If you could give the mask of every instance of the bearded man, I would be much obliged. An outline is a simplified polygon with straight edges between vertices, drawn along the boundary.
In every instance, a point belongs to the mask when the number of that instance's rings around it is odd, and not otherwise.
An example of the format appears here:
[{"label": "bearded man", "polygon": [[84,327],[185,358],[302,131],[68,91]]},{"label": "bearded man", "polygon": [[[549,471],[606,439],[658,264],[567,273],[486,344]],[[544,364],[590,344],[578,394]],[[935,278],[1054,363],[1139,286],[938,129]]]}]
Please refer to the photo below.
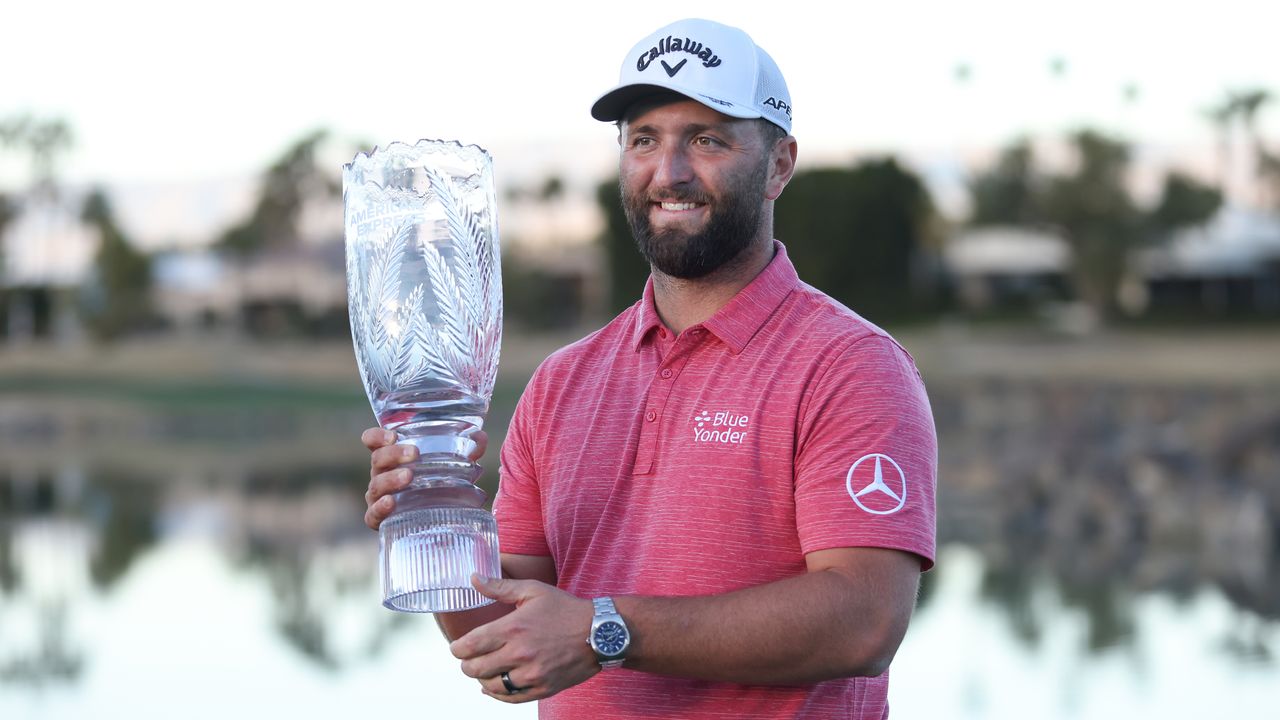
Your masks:
[{"label": "bearded man", "polygon": [[[538,369],[518,403],[501,455],[500,487],[495,502],[504,579],[476,578],[476,587],[497,604],[439,618],[465,674],[478,680],[485,694],[506,702],[539,701],[543,718],[886,718],[889,665],[907,629],[922,572],[934,564],[936,440],[928,399],[911,357],[887,333],[799,279],[782,243],[773,238],[773,207],[795,171],[798,141],[790,135],[792,103],[778,65],[741,30],[703,20],[683,20],[648,35],[624,58],[620,83],[593,104],[593,117],[618,124],[622,201],[638,247],[652,267],[642,298],[604,328],[550,356]],[[415,451],[376,427],[362,436],[373,456],[366,522],[374,528],[390,513]]]}]

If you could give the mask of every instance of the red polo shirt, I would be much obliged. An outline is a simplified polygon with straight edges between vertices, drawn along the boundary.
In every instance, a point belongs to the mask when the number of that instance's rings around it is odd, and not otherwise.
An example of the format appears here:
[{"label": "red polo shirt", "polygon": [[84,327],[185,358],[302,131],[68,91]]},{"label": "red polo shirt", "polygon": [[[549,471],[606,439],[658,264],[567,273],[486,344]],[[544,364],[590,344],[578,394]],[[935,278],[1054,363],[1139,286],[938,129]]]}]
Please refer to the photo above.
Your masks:
[{"label": "red polo shirt", "polygon": [[[675,336],[662,324],[655,310],[651,279],[641,300],[594,334],[551,355],[536,372],[517,406],[501,456],[501,481],[495,504],[502,552],[553,557],[560,588],[584,598],[606,595],[706,595],[754,586],[805,572],[805,553],[836,547],[883,547],[915,553],[925,569],[933,564],[936,439],[927,395],[910,355],[883,331],[799,279],[780,242],[767,268],[710,319]],[[603,673],[540,703],[543,718],[883,717],[888,676],[839,680],[803,687],[763,687],[670,678],[622,669]]]}]

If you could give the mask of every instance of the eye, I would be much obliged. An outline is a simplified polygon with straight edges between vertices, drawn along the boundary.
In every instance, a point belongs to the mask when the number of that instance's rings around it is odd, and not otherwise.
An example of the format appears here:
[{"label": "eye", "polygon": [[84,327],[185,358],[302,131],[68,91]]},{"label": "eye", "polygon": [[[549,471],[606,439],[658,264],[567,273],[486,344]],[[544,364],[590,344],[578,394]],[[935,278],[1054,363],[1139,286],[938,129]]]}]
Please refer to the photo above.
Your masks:
[{"label": "eye", "polygon": [[710,149],[711,148],[723,147],[726,144],[718,138],[706,135],[698,135],[693,140],[693,145],[697,147]]}]

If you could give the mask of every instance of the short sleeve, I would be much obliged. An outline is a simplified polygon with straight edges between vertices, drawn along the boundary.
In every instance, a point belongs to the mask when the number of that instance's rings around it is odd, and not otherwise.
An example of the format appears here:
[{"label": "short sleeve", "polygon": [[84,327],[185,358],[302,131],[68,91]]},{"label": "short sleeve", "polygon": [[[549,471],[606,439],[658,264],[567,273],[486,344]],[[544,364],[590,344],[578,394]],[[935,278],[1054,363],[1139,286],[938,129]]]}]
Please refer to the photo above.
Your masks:
[{"label": "short sleeve", "polygon": [[541,496],[532,438],[536,437],[533,429],[536,423],[533,413],[532,391],[536,380],[536,376],[518,402],[500,453],[499,488],[494,500],[493,510],[498,526],[500,550],[505,553],[546,556],[550,554],[545,534],[541,505]]},{"label": "short sleeve", "polygon": [[796,520],[803,553],[839,547],[877,547],[903,550],[920,556],[923,570],[933,566],[936,548],[935,508],[937,443],[931,408],[921,378],[909,354],[893,340],[880,334],[858,339],[836,355],[811,388],[798,420],[795,469]]}]

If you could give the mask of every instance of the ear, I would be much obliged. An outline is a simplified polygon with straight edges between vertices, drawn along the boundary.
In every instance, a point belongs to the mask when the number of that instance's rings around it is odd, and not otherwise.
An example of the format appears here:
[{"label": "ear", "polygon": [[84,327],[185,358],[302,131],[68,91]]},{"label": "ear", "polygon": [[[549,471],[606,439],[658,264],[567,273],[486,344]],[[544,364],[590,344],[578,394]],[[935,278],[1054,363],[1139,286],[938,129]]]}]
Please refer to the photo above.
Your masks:
[{"label": "ear", "polygon": [[797,140],[789,135],[776,143],[771,152],[769,162],[769,173],[766,184],[765,196],[768,201],[776,200],[781,194],[795,172],[798,149]]}]

